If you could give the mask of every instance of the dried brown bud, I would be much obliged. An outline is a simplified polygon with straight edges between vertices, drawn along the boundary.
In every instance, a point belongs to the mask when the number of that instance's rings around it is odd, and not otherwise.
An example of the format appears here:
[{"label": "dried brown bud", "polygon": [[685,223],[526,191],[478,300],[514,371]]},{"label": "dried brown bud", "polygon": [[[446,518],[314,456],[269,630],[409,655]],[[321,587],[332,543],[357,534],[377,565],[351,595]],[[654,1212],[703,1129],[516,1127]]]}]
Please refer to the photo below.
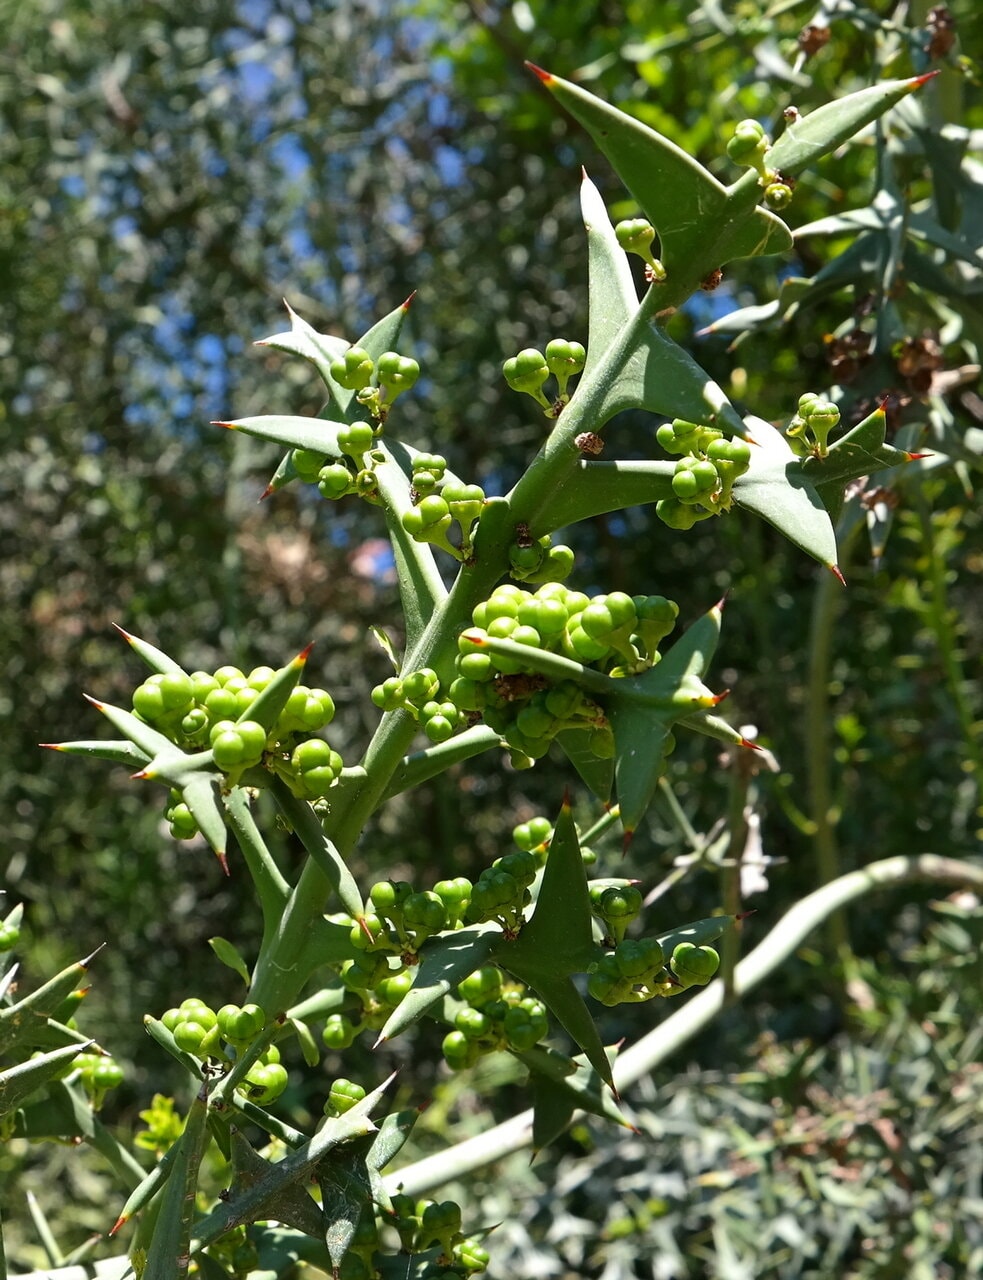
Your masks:
[{"label": "dried brown bud", "polygon": [[708,274],[708,276],[701,282],[700,287],[703,291],[710,292],[714,291],[720,284],[723,278],[723,272],[721,268],[716,268]]},{"label": "dried brown bud", "polygon": [[933,60],[945,57],[951,50],[955,42],[955,19],[946,6],[937,6],[930,11],[926,20],[926,31],[930,38],[924,48],[928,57]]},{"label": "dried brown bud", "polygon": [[798,46],[806,57],[812,57],[822,49],[829,42],[831,35],[830,27],[811,24],[801,30],[798,37]]},{"label": "dried brown bud", "polygon": [[584,432],[575,437],[575,443],[580,452],[592,456],[597,456],[602,452],[604,447],[602,438],[594,432]]}]

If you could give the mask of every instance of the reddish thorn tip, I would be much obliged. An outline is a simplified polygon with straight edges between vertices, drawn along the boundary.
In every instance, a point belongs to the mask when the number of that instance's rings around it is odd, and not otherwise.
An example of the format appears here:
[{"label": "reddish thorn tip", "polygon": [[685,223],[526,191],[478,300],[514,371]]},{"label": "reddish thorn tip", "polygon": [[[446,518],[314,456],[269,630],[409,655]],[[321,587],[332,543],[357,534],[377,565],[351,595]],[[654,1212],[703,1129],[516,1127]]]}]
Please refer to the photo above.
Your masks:
[{"label": "reddish thorn tip", "polygon": [[216,851],[216,855],[218,859],[224,875],[230,878],[230,871],[227,859],[226,853],[223,849],[222,851]]},{"label": "reddish thorn tip", "polygon": [[129,642],[132,643],[135,637],[121,626],[113,621],[111,624],[115,630]]},{"label": "reddish thorn tip", "polygon": [[358,921],[360,928],[370,943],[371,944],[375,942],[370,929],[364,917],[359,917]]},{"label": "reddish thorn tip", "polygon": [[113,1227],[107,1232],[108,1237],[114,1236],[129,1219],[122,1214],[117,1220]]},{"label": "reddish thorn tip", "polygon": [[711,613],[715,610],[722,612],[727,602],[729,592],[725,592],[724,594],[712,608]]},{"label": "reddish thorn tip", "polygon": [[731,690],[728,688],[713,697],[711,705],[717,706],[729,696]]},{"label": "reddish thorn tip", "polygon": [[307,659],[314,646],[314,642],[310,642],[307,646],[298,653],[294,661],[301,664],[306,662]]},{"label": "reddish thorn tip", "polygon": [[741,737],[739,740],[739,745],[752,750],[759,751],[762,749],[757,743],[751,740]]},{"label": "reddish thorn tip", "polygon": [[381,1046],[386,1043],[387,1039],[388,1038],[381,1034],[379,1036],[372,1046],[373,1051],[377,1049]]},{"label": "reddish thorn tip", "polygon": [[846,587],[846,581],[844,576],[838,566],[834,564],[829,566],[830,570],[842,585]]},{"label": "reddish thorn tip", "polygon": [[551,74],[535,64],[527,60],[525,63],[526,67],[531,71],[544,83],[548,83],[554,78]]},{"label": "reddish thorn tip", "polygon": [[414,290],[401,305],[401,309],[405,311],[409,309],[417,294],[417,290]]},{"label": "reddish thorn tip", "polygon": [[936,69],[921,75],[912,78],[909,82],[914,88],[918,88],[925,83],[933,79],[940,74],[940,69]]},{"label": "reddish thorn tip", "polygon": [[258,502],[262,502],[272,494],[274,490],[272,485],[268,485],[264,491],[263,491],[258,500]]},{"label": "reddish thorn tip", "polygon": [[626,830],[623,837],[622,846],[623,854],[626,854],[633,840],[635,832],[634,828]]},{"label": "reddish thorn tip", "polygon": [[64,750],[63,744],[51,743],[39,743],[38,746],[42,748],[58,751]]},{"label": "reddish thorn tip", "polygon": [[141,770],[130,775],[132,780],[145,780],[153,777],[154,775],[149,772],[147,768]]},{"label": "reddish thorn tip", "polygon": [[739,913],[735,917],[735,921],[740,922],[752,915],[756,914],[756,909],[750,909]]},{"label": "reddish thorn tip", "polygon": [[906,456],[908,461],[920,460],[932,457],[934,453],[930,452],[919,452],[921,453],[906,452]]},{"label": "reddish thorn tip", "polygon": [[222,427],[229,429],[235,429],[235,423],[228,421],[212,420],[209,425],[212,425]]}]

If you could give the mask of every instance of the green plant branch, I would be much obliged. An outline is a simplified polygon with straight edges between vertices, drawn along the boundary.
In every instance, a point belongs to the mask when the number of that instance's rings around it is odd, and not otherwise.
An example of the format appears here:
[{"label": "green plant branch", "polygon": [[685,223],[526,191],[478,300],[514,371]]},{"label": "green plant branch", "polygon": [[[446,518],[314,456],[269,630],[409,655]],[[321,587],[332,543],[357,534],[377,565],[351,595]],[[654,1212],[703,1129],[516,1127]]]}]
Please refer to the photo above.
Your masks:
[{"label": "green plant branch", "polygon": [[965,755],[965,765],[975,778],[978,798],[983,796],[983,754],[979,741],[979,727],[970,702],[966,695],[966,680],[959,658],[946,585],[946,569],[932,522],[932,515],[922,487],[918,485],[915,492],[915,503],[922,534],[922,542],[928,561],[929,569],[928,580],[930,589],[929,614],[949,692],[962,732]]},{"label": "green plant branch", "polygon": [[[823,925],[833,913],[874,891],[919,881],[964,885],[983,892],[983,859],[964,860],[925,854],[887,858],[847,874],[820,888],[793,906],[755,949],[737,967],[734,980],[734,999],[742,998],[783,965],[815,929]],[[391,1193],[400,1190],[411,1195],[421,1195],[531,1145],[533,1113],[530,1109],[479,1135],[387,1175],[385,1184]],[[725,990],[722,981],[711,984],[615,1060],[613,1078],[620,1093],[646,1075],[650,1074],[712,1022],[725,1005]]]},{"label": "green plant branch", "polygon": [[[832,575],[822,574],[816,586],[810,623],[808,673],[806,692],[805,741],[805,758],[810,819],[814,826],[813,846],[819,883],[825,885],[835,881],[841,868],[835,830],[837,818],[832,798],[829,685],[833,648],[833,635],[842,587]],[[827,922],[828,940],[836,955],[850,946],[845,920],[834,911]]]}]

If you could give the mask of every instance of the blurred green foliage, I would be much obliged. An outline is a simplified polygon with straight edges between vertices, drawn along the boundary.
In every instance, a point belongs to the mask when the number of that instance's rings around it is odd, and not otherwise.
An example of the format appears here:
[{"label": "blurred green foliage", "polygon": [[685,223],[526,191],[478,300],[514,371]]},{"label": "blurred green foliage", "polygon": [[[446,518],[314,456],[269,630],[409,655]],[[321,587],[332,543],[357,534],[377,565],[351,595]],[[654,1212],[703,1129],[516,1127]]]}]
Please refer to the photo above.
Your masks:
[{"label": "blurred green foliage", "polygon": [[[802,390],[841,384],[851,405],[891,392],[900,430],[917,423],[959,463],[891,481],[882,512],[856,510],[842,590],[750,516],[671,536],[633,510],[577,530],[578,587],[658,591],[681,601],[687,620],[730,592],[717,684],[733,687],[732,721],[756,724],[782,769],[758,784],[770,893],[754,901],[766,925],[824,874],[814,837],[846,867],[892,852],[972,853],[980,847],[982,757],[978,681],[983,545],[973,486],[979,452],[981,46],[983,18],[969,0],[951,4],[957,43],[930,59],[929,5],[765,3],[353,3],[343,6],[211,0],[179,9],[142,0],[3,0],[6,43],[0,60],[0,426],[6,447],[0,506],[3,689],[0,785],[7,901],[26,901],[32,979],[112,940],[94,970],[89,1025],[132,1070],[113,1117],[127,1126],[167,1082],[140,1022],[200,985],[237,998],[204,939],[256,924],[241,877],[224,881],[213,858],[163,835],[158,800],[116,770],[95,799],[93,769],[38,752],[36,742],[90,736],[92,721],[79,690],[122,703],[141,675],[111,630],[113,620],[165,646],[189,666],[284,661],[313,638],[312,674],[335,695],[341,732],[358,750],[374,717],[367,694],[387,669],[366,628],[392,616],[395,586],[365,567],[377,530],[358,513],[317,505],[298,484],[258,505],[277,451],[209,428],[208,421],[259,412],[317,413],[317,389],[301,368],[249,343],[279,327],[281,295],[318,328],[351,338],[417,288],[408,326],[425,375],[401,410],[408,432],[493,493],[506,490],[539,444],[541,427],[499,376],[506,354],[585,327],[583,251],[575,194],[584,163],[618,217],[636,212],[594,149],[521,66],[527,57],[633,110],[730,181],[724,146],[737,120],[806,110],[873,78],[945,67],[927,93],[922,135],[902,134],[887,152],[859,144],[800,180],[789,217],[793,227],[873,204],[878,189],[928,204],[969,257],[928,245],[935,276],[877,302],[879,260],[851,262],[811,302],[747,335],[730,355],[727,336],[692,337],[701,363],[749,411],[784,422]],[[899,1098],[916,1059],[936,1105],[916,1113],[924,1142],[969,1151],[974,1123],[943,1090],[980,988],[938,929],[919,953],[924,914],[916,903],[893,934],[897,900],[857,915],[850,933],[874,1007],[863,1018],[842,1003],[843,975],[830,965],[798,970],[753,1009],[699,1049],[704,1073],[665,1082],[688,1128],[661,1112],[660,1161],[678,1180],[655,1197],[673,1206],[690,1184],[703,1188],[686,1209],[644,1210],[650,1149],[626,1150],[627,1180],[568,1208],[570,1240],[592,1240],[601,1199],[662,1224],[678,1251],[719,1275],[806,1275],[833,1246],[840,1215],[807,1218],[812,1253],[785,1222],[804,1213],[804,1174],[836,1183],[835,1159],[877,1181],[870,1259],[854,1275],[908,1275],[883,1233],[905,1221],[904,1247],[930,1248],[935,1226],[896,1208],[884,1188],[899,1176],[869,1151],[871,1090]],[[462,873],[496,855],[511,824],[555,807],[561,775],[462,770],[456,782],[391,802],[372,835],[371,866],[401,876]],[[623,865],[650,887],[686,857],[694,870],[672,889],[674,914],[698,916],[718,902],[719,818],[728,802],[728,777],[702,745],[674,756],[669,782],[688,825],[663,803]],[[736,264],[721,289],[672,320],[678,336],[775,297],[786,262]],[[43,1153],[49,1213],[67,1198],[74,1228],[100,1226],[106,1185],[90,1167]],[[951,996],[952,1052],[922,1055],[909,1006],[922,973],[936,974]],[[856,237],[843,228],[800,240],[793,274],[813,277],[851,249]],[[566,1261],[576,1274],[698,1274],[630,1269],[652,1246],[627,1233],[621,1262]],[[611,428],[612,447],[647,457],[654,423],[636,413]],[[734,1115],[731,1182],[721,1187],[707,1133]],[[750,1039],[772,1033],[754,1081],[741,1081]],[[801,57],[799,32],[829,26],[829,43]],[[4,1155],[3,1176],[41,1159],[32,1149]],[[954,1274],[971,1258],[952,1227]],[[765,1237],[777,1252],[740,1272]],[[958,1217],[962,1183],[948,1194],[947,1223]],[[600,1174],[585,1161],[571,1188]],[[816,1023],[840,1038],[814,1046]]]}]

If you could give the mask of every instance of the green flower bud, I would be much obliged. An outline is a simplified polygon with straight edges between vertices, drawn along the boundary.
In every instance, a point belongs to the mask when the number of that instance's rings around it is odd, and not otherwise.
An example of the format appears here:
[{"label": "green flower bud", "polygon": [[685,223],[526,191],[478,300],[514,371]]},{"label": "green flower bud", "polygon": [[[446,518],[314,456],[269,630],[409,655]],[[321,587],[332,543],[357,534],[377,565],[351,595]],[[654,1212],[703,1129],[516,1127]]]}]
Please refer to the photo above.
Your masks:
[{"label": "green flower bud", "polygon": [[336,500],[354,491],[354,478],[348,466],[342,462],[335,462],[322,467],[317,476],[319,493],[328,500]]},{"label": "green flower bud", "polygon": [[565,397],[567,383],[571,377],[581,374],[586,362],[586,351],[582,344],[562,339],[553,339],[547,345],[545,352],[545,360],[549,370],[556,378],[561,398]]},{"label": "green flower bud", "polygon": [[745,119],[738,124],[732,137],[729,141],[726,148],[729,158],[735,162],[757,168],[768,146],[764,130],[758,121],[751,119]]},{"label": "green flower bud", "polygon": [[387,402],[392,403],[398,395],[412,387],[418,379],[420,372],[420,366],[414,359],[402,356],[395,352],[389,351],[380,356],[376,366],[379,385],[385,389]]},{"label": "green flower bud", "polygon": [[343,1014],[337,1013],[328,1016],[322,1034],[322,1040],[328,1049],[341,1050],[350,1047],[358,1033],[359,1027]]},{"label": "green flower bud", "polygon": [[641,257],[646,264],[649,280],[661,281],[666,278],[665,269],[660,261],[654,257],[651,247],[656,235],[654,227],[644,217],[619,222],[615,227],[615,234],[619,244],[625,251]]},{"label": "green flower bud", "polygon": [[697,985],[704,985],[710,981],[719,967],[719,955],[711,946],[696,946],[692,943],[682,942],[675,947],[670,963],[670,969],[684,986]]},{"label": "green flower bud", "polygon": [[488,965],[475,970],[458,984],[457,993],[460,998],[476,1008],[482,1008],[490,1002],[498,999],[502,989],[502,973],[495,965]]},{"label": "green flower bud", "polygon": [[374,363],[368,353],[361,348],[353,346],[346,351],[342,357],[330,363],[329,370],[332,378],[342,387],[349,390],[360,390],[369,386],[374,370]]},{"label": "green flower bud", "polygon": [[282,1094],[288,1084],[288,1075],[286,1069],[278,1063],[258,1063],[249,1070],[244,1081],[245,1090],[251,1099],[260,1104],[266,1104],[273,1101]]},{"label": "green flower bud", "polygon": [[447,1064],[451,1069],[456,1071],[464,1069],[473,1065],[480,1055],[480,1049],[477,1043],[469,1038],[459,1030],[453,1030],[444,1037],[441,1048],[443,1056]]},{"label": "green flower bud", "polygon": [[542,353],[535,348],[525,348],[504,364],[503,369],[507,382],[513,390],[533,394],[538,391],[549,377],[550,369]]},{"label": "green flower bud", "polygon": [[388,678],[380,685],[373,688],[370,695],[374,704],[383,711],[392,712],[405,705],[405,699],[402,682],[398,677],[394,676]]},{"label": "green flower bud", "polygon": [[266,1019],[264,1011],[257,1004],[248,1004],[242,1007],[232,1004],[228,1004],[220,1009],[216,1015],[218,1028],[222,1038],[229,1043],[235,1045],[247,1044],[259,1035],[264,1028]]},{"label": "green flower bud", "polygon": [[768,208],[776,212],[783,210],[791,203],[793,194],[792,189],[786,182],[775,182],[767,183],[764,192],[764,198]]},{"label": "green flower bud", "polygon": [[352,458],[358,466],[362,466],[362,460],[365,454],[374,447],[375,439],[375,431],[370,424],[363,422],[357,422],[341,429],[338,434],[338,445],[342,452]]},{"label": "green flower bud", "polygon": [[315,450],[297,448],[291,451],[290,461],[300,480],[306,483],[312,483],[317,481],[320,471],[325,464],[326,460],[324,452]]}]

